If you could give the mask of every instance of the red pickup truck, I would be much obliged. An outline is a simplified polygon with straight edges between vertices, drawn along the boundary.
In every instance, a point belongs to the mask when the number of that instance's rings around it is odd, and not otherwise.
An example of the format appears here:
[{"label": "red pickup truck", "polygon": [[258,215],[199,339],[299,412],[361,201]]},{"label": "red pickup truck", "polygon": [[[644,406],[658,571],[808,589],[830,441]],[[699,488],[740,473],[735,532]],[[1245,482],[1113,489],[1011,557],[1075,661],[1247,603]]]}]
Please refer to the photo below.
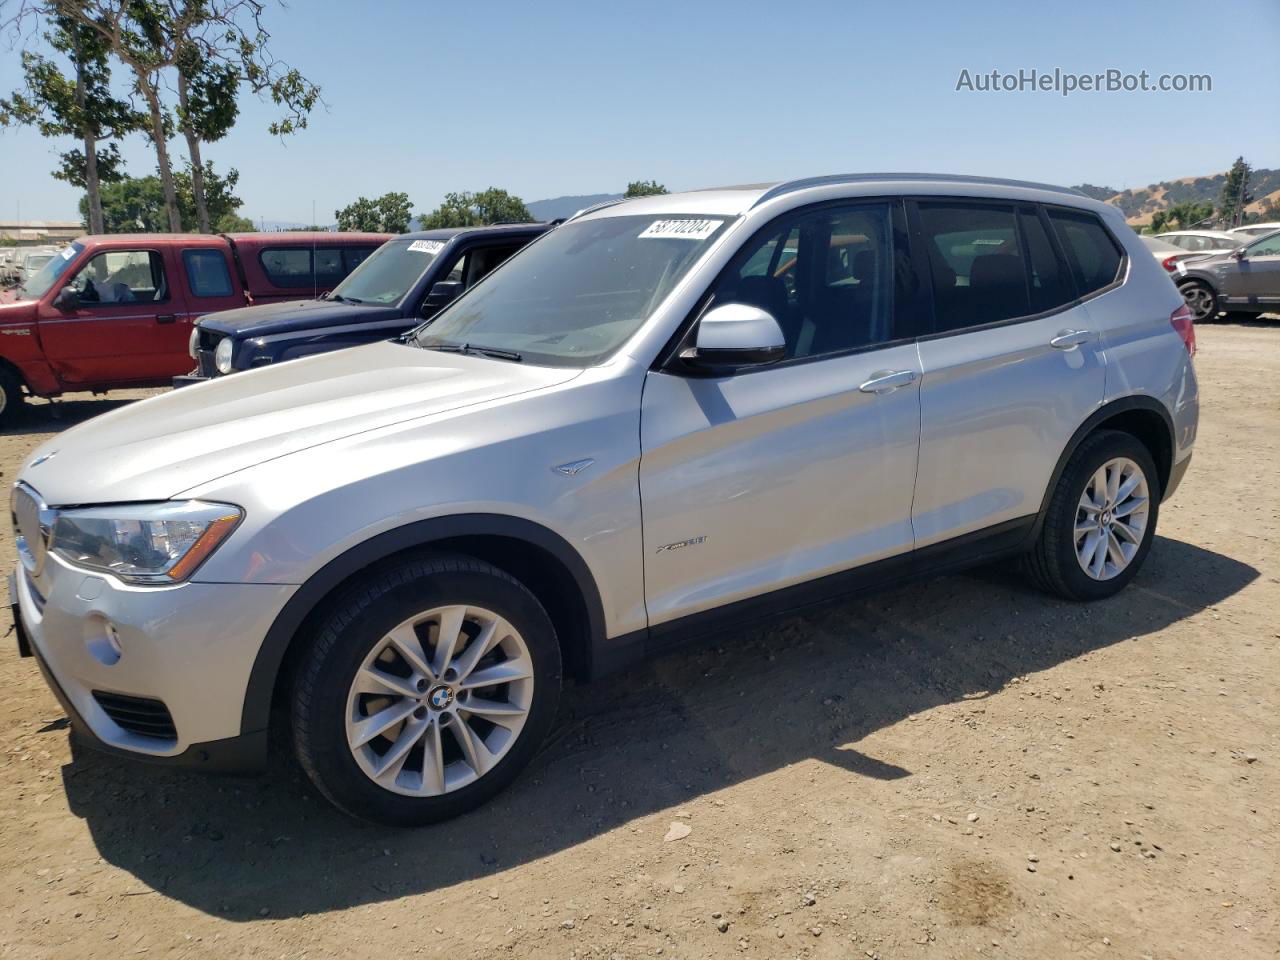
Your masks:
[{"label": "red pickup truck", "polygon": [[75,240],[18,289],[0,294],[0,425],[4,425],[27,394],[51,397],[67,392],[170,385],[174,376],[190,371],[189,341],[194,321],[205,314],[253,304],[315,297],[331,289],[390,235],[366,233],[288,232],[211,235],[147,234],[88,236]]}]

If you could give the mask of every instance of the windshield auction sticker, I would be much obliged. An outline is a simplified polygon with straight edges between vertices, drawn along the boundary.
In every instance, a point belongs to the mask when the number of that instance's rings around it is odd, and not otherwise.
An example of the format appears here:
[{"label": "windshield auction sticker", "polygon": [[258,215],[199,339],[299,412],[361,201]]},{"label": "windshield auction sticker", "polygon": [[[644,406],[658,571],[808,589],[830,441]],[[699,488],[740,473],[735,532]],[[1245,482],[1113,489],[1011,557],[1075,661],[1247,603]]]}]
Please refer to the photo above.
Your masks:
[{"label": "windshield auction sticker", "polygon": [[716,219],[668,219],[655,221],[639,234],[639,238],[673,238],[695,240],[704,240],[711,236],[723,221]]},{"label": "windshield auction sticker", "polygon": [[443,241],[429,240],[415,240],[409,245],[407,249],[412,252],[419,252],[434,255],[439,253],[445,245]]}]

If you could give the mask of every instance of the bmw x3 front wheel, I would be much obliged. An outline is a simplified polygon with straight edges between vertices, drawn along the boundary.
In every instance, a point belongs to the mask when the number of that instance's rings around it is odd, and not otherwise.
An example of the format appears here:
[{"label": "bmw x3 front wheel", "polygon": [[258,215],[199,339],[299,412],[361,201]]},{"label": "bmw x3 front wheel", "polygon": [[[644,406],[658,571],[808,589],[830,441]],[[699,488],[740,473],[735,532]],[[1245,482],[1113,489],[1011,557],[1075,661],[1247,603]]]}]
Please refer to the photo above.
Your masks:
[{"label": "bmw x3 front wheel", "polygon": [[530,760],[553,722],[561,684],[561,654],[552,624],[536,598],[518,582],[492,566],[464,557],[417,557],[386,568],[347,591],[325,618],[297,673],[292,707],[295,744],[302,766],[324,795],[354,817],[396,825],[417,825],[450,818],[480,805],[508,784]]}]

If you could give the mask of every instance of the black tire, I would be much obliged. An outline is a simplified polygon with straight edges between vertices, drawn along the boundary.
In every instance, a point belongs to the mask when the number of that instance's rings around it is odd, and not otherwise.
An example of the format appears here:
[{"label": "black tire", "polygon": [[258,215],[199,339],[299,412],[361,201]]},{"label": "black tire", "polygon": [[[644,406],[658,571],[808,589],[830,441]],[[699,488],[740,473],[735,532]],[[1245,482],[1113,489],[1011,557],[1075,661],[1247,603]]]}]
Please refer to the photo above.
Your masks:
[{"label": "black tire", "polygon": [[1194,323],[1207,323],[1215,321],[1219,312],[1217,302],[1217,292],[1206,282],[1192,279],[1179,285],[1179,290],[1191,311]]},{"label": "black tire", "polygon": [[0,428],[9,427],[20,414],[25,398],[20,379],[10,370],[0,366]]},{"label": "black tire", "polygon": [[[292,725],[296,751],[301,765],[318,788],[336,806],[355,818],[396,826],[416,826],[452,818],[476,808],[507,786],[533,757],[554,722],[561,689],[561,654],[554,627],[540,603],[521,583],[491,565],[467,557],[435,554],[414,556],[379,569],[341,594],[322,621],[297,670],[292,697]],[[477,605],[498,614],[519,631],[533,663],[533,696],[525,724],[503,758],[471,784],[436,796],[406,796],[378,785],[359,767],[347,742],[345,714],[353,677],[369,653],[392,628],[422,611],[453,604]]]},{"label": "black tire", "polygon": [[[1112,596],[1124,588],[1140,570],[1154,539],[1162,490],[1155,464],[1146,446],[1129,433],[1101,429],[1087,437],[1072,455],[1053,492],[1037,542],[1024,560],[1025,569],[1040,588],[1069,600],[1092,601]],[[1121,456],[1137,464],[1145,476],[1149,491],[1148,520],[1139,548],[1126,567],[1110,579],[1100,580],[1087,575],[1076,556],[1075,532],[1078,504],[1089,480],[1097,470],[1109,461]]]}]

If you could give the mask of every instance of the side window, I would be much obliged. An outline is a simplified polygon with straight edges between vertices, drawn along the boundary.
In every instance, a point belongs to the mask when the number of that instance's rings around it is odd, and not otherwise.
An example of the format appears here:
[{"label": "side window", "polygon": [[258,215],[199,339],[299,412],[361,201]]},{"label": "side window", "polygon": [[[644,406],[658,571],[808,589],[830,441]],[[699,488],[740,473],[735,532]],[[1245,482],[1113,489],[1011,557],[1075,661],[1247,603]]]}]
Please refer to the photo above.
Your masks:
[{"label": "side window", "polygon": [[229,297],[233,292],[232,282],[225,256],[220,250],[210,249],[206,250],[183,250],[183,259],[190,290],[195,297]]},{"label": "side window", "polygon": [[479,248],[471,252],[465,280],[466,287],[470,288],[521,248],[524,243],[513,245],[495,246]]},{"label": "side window", "polygon": [[785,335],[788,359],[826,355],[890,341],[895,300],[894,277],[894,237],[889,203],[831,207],[787,217],[748,244],[730,269],[719,280],[713,294],[715,303],[737,302],[758,305],[776,318]]},{"label": "side window", "polygon": [[345,272],[349,273],[373,252],[377,248],[365,247],[347,247],[342,250]]},{"label": "side window", "polygon": [[168,299],[168,291],[162,259],[158,253],[147,251],[107,251],[99,254],[91,259],[68,285],[76,291],[83,305],[160,302]]},{"label": "side window", "polygon": [[316,276],[316,283],[323,287],[336,285],[347,274],[343,264],[343,257],[341,249],[335,248],[321,248],[314,251],[314,256]]},{"label": "side window", "polygon": [[1049,216],[1064,249],[1076,280],[1079,296],[1085,296],[1109,285],[1116,280],[1123,260],[1121,250],[1098,219],[1091,214],[1050,208]]},{"label": "side window", "polygon": [[260,253],[260,262],[270,281],[278,287],[307,287],[312,285],[311,252],[310,248],[267,248]]},{"label": "side window", "polygon": [[935,311],[935,330],[940,332],[987,324],[1027,315],[1033,312],[1029,300],[1027,271],[1019,239],[1013,208],[999,205],[919,202],[919,210],[924,243],[931,270]]},{"label": "side window", "polygon": [[466,277],[467,263],[470,258],[470,254],[464,254],[459,256],[450,269],[448,273],[444,278],[445,281],[464,283]]},{"label": "side window", "polygon": [[1247,248],[1246,253],[1247,257],[1280,256],[1280,232],[1255,242]]},{"label": "side window", "polygon": [[1019,212],[1019,227],[1022,240],[1026,250],[1030,269],[1030,305],[1032,313],[1046,312],[1064,305],[1075,298],[1071,285],[1055,252],[1043,223],[1036,212],[1024,209]]}]

